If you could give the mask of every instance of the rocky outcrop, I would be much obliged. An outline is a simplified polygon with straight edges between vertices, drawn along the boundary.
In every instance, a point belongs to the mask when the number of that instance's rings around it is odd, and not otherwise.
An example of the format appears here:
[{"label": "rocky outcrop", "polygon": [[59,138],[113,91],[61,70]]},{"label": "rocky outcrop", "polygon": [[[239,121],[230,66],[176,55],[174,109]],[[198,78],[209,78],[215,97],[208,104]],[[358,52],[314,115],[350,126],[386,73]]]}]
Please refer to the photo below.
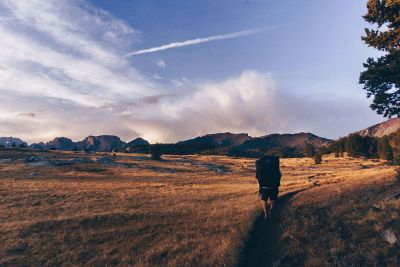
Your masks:
[{"label": "rocky outcrop", "polygon": [[58,137],[53,140],[46,143],[45,147],[48,149],[53,150],[78,150],[78,148],[77,144],[72,141],[71,139],[64,137]]},{"label": "rocky outcrop", "polygon": [[119,137],[111,135],[102,135],[100,136],[89,136],[82,141],[78,142],[77,143],[78,147],[84,150],[89,151],[108,152],[121,149],[125,144]]},{"label": "rocky outcrop", "polygon": [[375,125],[365,129],[358,132],[356,132],[362,136],[378,137],[381,137],[392,134],[400,129],[400,118],[393,118],[381,123]]},{"label": "rocky outcrop", "polygon": [[20,139],[19,138],[9,137],[0,137],[0,145],[4,146],[6,148],[15,147],[19,147],[23,146],[24,147],[28,147],[28,144]]}]

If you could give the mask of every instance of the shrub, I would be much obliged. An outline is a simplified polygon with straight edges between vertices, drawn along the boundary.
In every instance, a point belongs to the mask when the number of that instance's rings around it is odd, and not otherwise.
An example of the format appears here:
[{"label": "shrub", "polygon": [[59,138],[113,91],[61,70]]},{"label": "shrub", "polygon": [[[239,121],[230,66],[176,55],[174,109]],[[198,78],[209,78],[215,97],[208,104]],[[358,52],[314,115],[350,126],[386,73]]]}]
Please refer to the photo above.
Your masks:
[{"label": "shrub", "polygon": [[314,160],[315,164],[321,164],[322,162],[322,160],[323,154],[319,152],[314,155]]}]

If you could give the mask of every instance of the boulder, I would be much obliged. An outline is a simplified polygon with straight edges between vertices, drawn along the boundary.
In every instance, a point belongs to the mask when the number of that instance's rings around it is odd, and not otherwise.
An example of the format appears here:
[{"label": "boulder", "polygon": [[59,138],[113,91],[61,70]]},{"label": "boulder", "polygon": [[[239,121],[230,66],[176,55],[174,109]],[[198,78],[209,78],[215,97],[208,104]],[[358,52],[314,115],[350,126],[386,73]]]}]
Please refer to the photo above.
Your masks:
[{"label": "boulder", "polygon": [[396,238],[395,234],[392,229],[388,229],[384,231],[382,235],[384,240],[390,244],[391,245],[395,244],[397,241],[397,236]]}]

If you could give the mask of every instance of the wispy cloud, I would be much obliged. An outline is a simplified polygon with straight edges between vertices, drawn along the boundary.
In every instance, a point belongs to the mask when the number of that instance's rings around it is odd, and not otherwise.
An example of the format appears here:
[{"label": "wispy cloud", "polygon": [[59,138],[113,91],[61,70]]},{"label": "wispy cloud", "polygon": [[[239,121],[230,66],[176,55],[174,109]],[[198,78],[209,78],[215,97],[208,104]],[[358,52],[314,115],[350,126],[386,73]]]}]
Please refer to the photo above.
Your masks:
[{"label": "wispy cloud", "polygon": [[224,34],[206,37],[193,39],[180,42],[175,42],[168,44],[146,49],[136,51],[126,54],[125,57],[129,57],[131,56],[149,53],[152,53],[164,50],[182,47],[200,44],[219,40],[231,39],[255,34],[260,32],[265,29],[263,28],[256,28],[258,29],[254,29]]}]

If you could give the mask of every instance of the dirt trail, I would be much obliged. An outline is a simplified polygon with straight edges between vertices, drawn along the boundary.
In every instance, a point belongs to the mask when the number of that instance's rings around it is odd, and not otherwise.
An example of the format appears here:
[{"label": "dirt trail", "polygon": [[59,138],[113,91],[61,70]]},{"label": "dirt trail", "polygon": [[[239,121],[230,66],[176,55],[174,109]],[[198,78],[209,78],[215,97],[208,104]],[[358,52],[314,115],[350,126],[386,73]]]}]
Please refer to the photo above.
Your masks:
[{"label": "dirt trail", "polygon": [[278,242],[282,228],[280,219],[285,209],[285,207],[289,200],[294,197],[298,193],[306,190],[310,188],[305,188],[303,189],[288,193],[280,197],[275,206],[270,220],[266,222],[263,218],[263,214],[260,214],[255,221],[251,231],[250,232],[249,237],[242,252],[241,258],[238,265],[239,267],[256,266],[273,266],[279,255],[279,246]]}]

